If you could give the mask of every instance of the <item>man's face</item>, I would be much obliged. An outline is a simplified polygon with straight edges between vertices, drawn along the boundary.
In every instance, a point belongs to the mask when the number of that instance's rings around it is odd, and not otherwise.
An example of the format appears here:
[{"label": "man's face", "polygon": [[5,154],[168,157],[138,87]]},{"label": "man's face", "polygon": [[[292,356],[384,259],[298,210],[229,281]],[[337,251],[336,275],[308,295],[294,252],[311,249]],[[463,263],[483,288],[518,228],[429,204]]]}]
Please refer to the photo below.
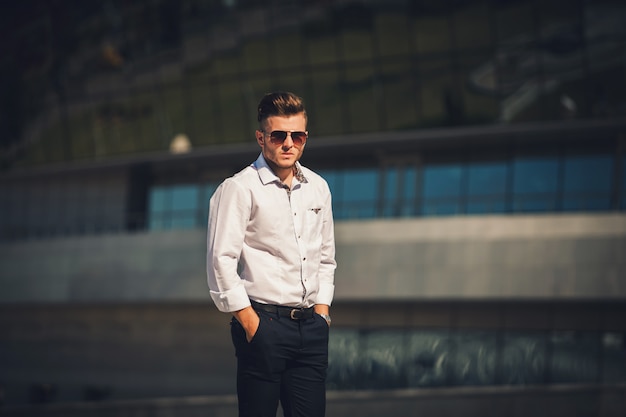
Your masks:
[{"label": "man's face", "polygon": [[306,131],[306,119],[303,112],[298,114],[289,116],[272,116],[266,119],[264,126],[264,132],[257,130],[256,135],[257,142],[261,146],[263,155],[270,166],[279,174],[279,171],[292,169],[294,165],[300,158],[303,152],[304,144],[294,143],[294,139],[290,133],[282,143],[271,140],[270,135],[273,131],[301,132]]}]

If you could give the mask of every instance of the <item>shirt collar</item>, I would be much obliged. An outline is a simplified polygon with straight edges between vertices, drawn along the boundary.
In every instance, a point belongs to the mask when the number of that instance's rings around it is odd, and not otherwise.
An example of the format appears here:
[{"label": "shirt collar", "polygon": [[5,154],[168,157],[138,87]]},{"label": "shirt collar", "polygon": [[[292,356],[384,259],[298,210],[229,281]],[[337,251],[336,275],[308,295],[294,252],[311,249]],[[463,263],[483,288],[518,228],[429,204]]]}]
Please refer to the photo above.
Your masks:
[{"label": "shirt collar", "polygon": [[[277,181],[280,183],[281,181],[271,169],[267,163],[262,153],[261,153],[257,159],[253,164],[257,171],[261,182],[265,185],[272,182]],[[299,162],[296,162],[294,168],[294,177],[298,182],[303,183],[308,182],[304,174],[301,166]]]}]

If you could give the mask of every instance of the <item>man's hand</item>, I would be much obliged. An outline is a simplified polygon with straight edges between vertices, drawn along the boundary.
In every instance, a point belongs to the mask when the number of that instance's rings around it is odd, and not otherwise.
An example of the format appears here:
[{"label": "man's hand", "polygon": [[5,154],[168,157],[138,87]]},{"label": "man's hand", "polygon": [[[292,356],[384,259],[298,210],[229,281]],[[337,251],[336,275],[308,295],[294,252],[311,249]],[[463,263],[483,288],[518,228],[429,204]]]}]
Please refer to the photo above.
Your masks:
[{"label": "man's hand", "polygon": [[[329,306],[324,304],[316,304],[314,307],[314,313],[330,317],[329,310]],[[326,320],[328,325],[330,326],[330,322],[327,318]]]},{"label": "man's hand", "polygon": [[239,323],[241,324],[245,331],[247,341],[250,342],[256,333],[259,327],[260,319],[258,315],[251,306],[249,306],[241,310],[232,313]]}]

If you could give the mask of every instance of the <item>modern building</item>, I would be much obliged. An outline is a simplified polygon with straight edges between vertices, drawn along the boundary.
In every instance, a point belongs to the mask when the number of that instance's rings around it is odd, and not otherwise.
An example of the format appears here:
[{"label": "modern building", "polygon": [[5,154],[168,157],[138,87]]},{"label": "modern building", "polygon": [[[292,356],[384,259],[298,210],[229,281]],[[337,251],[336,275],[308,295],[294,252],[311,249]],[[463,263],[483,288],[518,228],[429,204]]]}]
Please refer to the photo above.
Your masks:
[{"label": "modern building", "polygon": [[[165,0],[138,7],[111,0],[106,7],[77,6],[77,11],[40,9],[4,48],[24,48],[56,28],[65,42],[34,47],[33,56],[53,56],[51,68],[34,59],[16,62],[30,70],[22,74],[18,110],[3,106],[3,115],[30,115],[29,123],[14,124],[14,139],[6,140],[0,184],[0,381],[6,413],[105,413],[103,406],[118,412],[173,407],[172,415],[184,415],[190,396],[220,395],[223,400],[197,400],[201,410],[233,409],[234,365],[227,317],[213,308],[205,278],[205,229],[209,197],[220,182],[254,160],[260,151],[253,140],[255,103],[267,90],[286,89],[301,94],[308,103],[310,137],[302,163],[324,175],[333,193],[338,262],[329,372],[329,413],[336,416],[360,406],[362,414],[417,409],[448,415],[502,415],[512,408],[539,415],[622,415],[626,409],[626,206],[626,38],[623,27],[626,8],[619,2],[505,1],[420,1],[214,2]],[[171,404],[150,399],[172,397]]]}]

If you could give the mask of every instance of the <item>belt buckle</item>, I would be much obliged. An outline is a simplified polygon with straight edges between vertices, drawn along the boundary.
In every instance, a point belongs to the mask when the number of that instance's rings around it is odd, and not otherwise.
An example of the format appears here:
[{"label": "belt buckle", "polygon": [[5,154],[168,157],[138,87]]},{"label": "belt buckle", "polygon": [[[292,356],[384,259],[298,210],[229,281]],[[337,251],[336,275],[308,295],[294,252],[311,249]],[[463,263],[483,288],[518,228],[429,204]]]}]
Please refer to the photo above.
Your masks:
[{"label": "belt buckle", "polygon": [[301,318],[295,316],[296,313],[301,312],[301,309],[292,309],[290,312],[290,318],[293,320],[298,320]]}]

